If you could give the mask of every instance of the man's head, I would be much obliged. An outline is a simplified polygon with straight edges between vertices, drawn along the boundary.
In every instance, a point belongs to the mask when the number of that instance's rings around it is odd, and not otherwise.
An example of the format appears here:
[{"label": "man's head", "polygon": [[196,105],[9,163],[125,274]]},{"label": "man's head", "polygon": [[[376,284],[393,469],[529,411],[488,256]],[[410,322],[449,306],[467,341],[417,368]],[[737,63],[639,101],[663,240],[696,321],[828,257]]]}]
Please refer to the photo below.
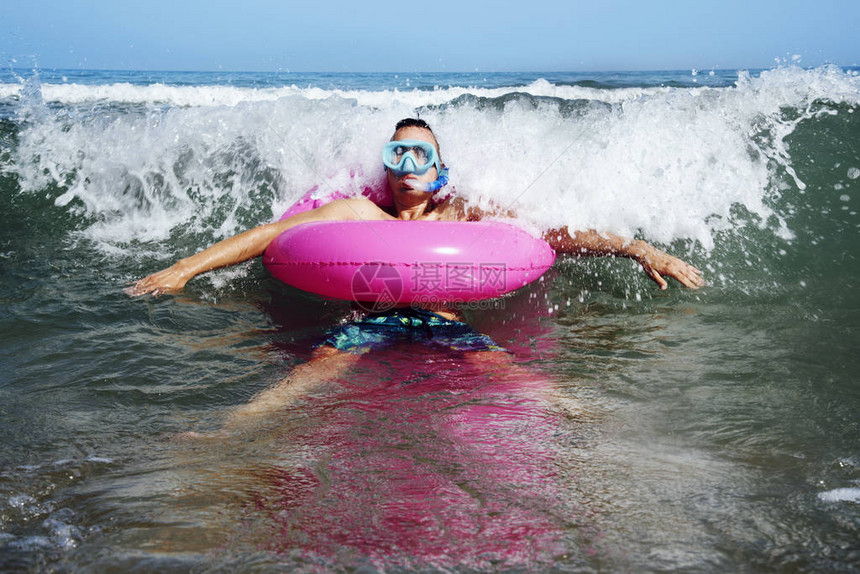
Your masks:
[{"label": "man's head", "polygon": [[391,138],[391,141],[406,139],[417,139],[408,134],[422,133],[426,136],[429,135],[429,139],[425,138],[418,139],[427,139],[427,141],[431,141],[436,149],[437,153],[441,156],[438,142],[431,128],[427,122],[421,119],[415,118],[405,118],[397,122],[394,133]]},{"label": "man's head", "polygon": [[434,184],[440,176],[446,173],[439,157],[439,145],[431,128],[424,120],[413,118],[406,118],[397,123],[390,142],[404,142],[404,146],[395,146],[387,143],[382,156],[386,165],[389,184],[392,190],[409,188],[430,191],[434,191],[445,183]]}]

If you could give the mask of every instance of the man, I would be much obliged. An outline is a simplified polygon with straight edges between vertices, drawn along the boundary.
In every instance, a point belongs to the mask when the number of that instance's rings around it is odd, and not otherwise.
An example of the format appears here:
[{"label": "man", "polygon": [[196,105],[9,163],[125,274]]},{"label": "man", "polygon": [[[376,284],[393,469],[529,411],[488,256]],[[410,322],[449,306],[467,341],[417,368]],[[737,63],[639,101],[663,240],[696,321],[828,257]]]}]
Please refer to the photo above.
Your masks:
[{"label": "man", "polygon": [[[440,178],[440,162],[423,172],[387,170],[387,185],[395,202],[391,212],[386,211],[363,197],[337,200],[321,207],[274,223],[265,224],[220,242],[163,270],[137,281],[127,292],[134,296],[150,293],[154,295],[180,290],[193,277],[209,270],[239,263],[261,255],[269,244],[285,230],[300,224],[318,221],[363,220],[477,220],[486,215],[477,210],[468,208],[462,200],[450,198],[439,204],[432,202],[433,192],[423,190]],[[675,279],[687,287],[697,288],[703,285],[700,270],[653,247],[644,241],[630,240],[608,233],[599,233],[593,230],[571,232],[566,228],[547,231],[543,236],[557,253],[581,256],[610,255],[632,258],[641,264],[645,272],[664,290],[667,286],[664,275]],[[440,148],[431,129],[424,121],[410,118],[398,122],[391,141],[411,140],[430,143],[438,156]],[[457,313],[446,310],[443,315],[453,318]]]},{"label": "man", "polygon": [[[422,120],[408,118],[398,122],[391,140],[384,149],[383,159],[386,169],[386,184],[393,200],[393,207],[386,210],[363,197],[336,200],[321,207],[258,227],[222,241],[163,270],[143,278],[126,290],[130,295],[159,294],[182,289],[189,280],[198,274],[260,256],[274,239],[285,230],[300,224],[320,221],[375,220],[427,220],[476,221],[486,215],[458,198],[449,198],[437,204],[433,199],[434,192],[447,181],[446,170],[440,158],[439,145],[430,127]],[[487,336],[476,332],[467,325],[456,307],[442,303],[429,306],[398,307],[354,321],[335,330],[315,351],[312,360],[298,367],[283,381],[259,394],[249,403],[233,411],[225,431],[274,412],[324,380],[330,380],[354,363],[360,352],[395,341],[418,339],[465,353],[467,360],[474,363],[506,364],[506,369],[514,368],[506,353]],[[543,237],[557,253],[581,256],[610,255],[635,259],[662,290],[667,287],[666,275],[693,289],[703,286],[700,270],[646,243],[592,230],[571,232],[566,228],[547,231]]]}]

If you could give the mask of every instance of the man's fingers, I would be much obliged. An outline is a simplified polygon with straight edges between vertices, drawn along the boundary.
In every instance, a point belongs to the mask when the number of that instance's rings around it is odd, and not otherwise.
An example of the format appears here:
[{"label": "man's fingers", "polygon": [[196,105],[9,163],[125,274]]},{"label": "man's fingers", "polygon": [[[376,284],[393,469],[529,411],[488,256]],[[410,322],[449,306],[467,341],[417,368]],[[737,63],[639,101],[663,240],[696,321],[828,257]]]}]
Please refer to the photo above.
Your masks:
[{"label": "man's fingers", "polygon": [[[704,285],[704,281],[701,276],[701,272],[696,268],[682,261],[667,256],[666,260],[662,261],[658,261],[652,266],[651,262],[643,262],[642,265],[647,275],[658,285],[661,290],[667,289],[668,283],[664,276],[673,278],[686,287],[696,289]],[[659,272],[655,267],[660,268]]]},{"label": "man's fingers", "polygon": [[665,290],[667,287],[667,283],[665,279],[661,275],[661,274],[649,266],[645,266],[645,270],[648,275],[652,280],[656,282],[661,290]]},{"label": "man's fingers", "polygon": [[690,288],[696,289],[704,285],[704,282],[701,276],[701,271],[694,267],[687,264],[681,275],[683,284]]}]

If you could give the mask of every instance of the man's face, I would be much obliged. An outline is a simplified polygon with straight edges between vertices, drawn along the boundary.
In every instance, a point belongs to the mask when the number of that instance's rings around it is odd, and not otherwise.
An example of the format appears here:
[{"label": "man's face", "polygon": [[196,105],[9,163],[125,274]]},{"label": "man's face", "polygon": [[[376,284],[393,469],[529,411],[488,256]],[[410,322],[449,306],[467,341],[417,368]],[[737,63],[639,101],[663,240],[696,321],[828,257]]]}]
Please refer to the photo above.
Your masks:
[{"label": "man's face", "polygon": [[[438,172],[435,165],[422,175],[409,173],[401,175],[395,175],[391,169],[387,170],[387,178],[390,189],[394,192],[426,193],[425,192],[415,191],[404,182],[410,179],[428,183],[435,181],[438,177]],[[407,140],[406,139],[424,141],[432,144],[438,153],[438,145],[432,133],[424,128],[412,126],[396,130],[392,141]]]}]

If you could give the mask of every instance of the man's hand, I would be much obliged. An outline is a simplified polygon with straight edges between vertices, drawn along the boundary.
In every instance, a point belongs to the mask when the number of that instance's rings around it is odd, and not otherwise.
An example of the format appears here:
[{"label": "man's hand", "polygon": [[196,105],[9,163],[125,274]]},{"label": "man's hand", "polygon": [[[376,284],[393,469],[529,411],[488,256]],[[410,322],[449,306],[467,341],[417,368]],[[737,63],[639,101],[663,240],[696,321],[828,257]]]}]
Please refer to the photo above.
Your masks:
[{"label": "man's hand", "polygon": [[701,271],[695,267],[644,242],[637,242],[641,244],[634,251],[640,253],[631,253],[631,257],[641,264],[643,269],[650,278],[657,283],[661,290],[665,290],[668,286],[664,276],[673,278],[688,288],[696,289],[704,285]]},{"label": "man's hand", "polygon": [[140,296],[149,293],[155,296],[161,295],[166,292],[173,292],[181,290],[192,276],[188,275],[184,268],[183,262],[180,261],[170,267],[142,278],[132,285],[123,290],[125,293],[131,296]]}]

